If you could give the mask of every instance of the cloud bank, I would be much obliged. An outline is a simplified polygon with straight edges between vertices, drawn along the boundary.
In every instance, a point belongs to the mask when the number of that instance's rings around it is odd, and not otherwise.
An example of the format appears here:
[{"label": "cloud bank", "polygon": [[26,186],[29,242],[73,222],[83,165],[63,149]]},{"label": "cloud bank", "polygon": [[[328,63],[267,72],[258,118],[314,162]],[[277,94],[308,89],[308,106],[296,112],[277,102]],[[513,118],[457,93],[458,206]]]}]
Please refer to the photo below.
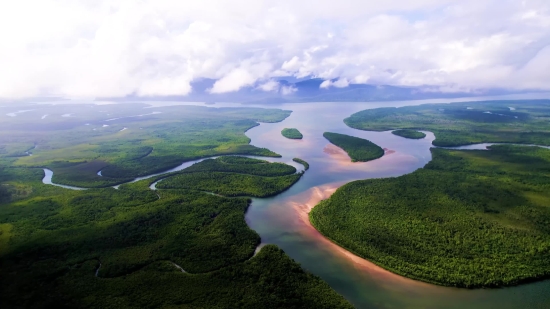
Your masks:
[{"label": "cloud bank", "polygon": [[280,76],[319,77],[327,80],[323,87],[346,87],[351,83],[383,84],[405,86],[429,85],[431,89],[464,90],[496,87],[510,89],[550,89],[550,2],[546,0],[422,0],[400,1],[342,0],[338,1],[312,0],[291,1],[213,0],[191,1],[163,0],[20,0],[3,2],[0,15],[0,97],[13,98],[39,96],[98,97],[135,95],[146,96],[185,95],[193,92],[190,82],[202,78],[217,79],[210,93],[223,93],[236,91],[244,87],[255,87],[259,90],[292,93],[293,89],[278,84],[273,80]]}]

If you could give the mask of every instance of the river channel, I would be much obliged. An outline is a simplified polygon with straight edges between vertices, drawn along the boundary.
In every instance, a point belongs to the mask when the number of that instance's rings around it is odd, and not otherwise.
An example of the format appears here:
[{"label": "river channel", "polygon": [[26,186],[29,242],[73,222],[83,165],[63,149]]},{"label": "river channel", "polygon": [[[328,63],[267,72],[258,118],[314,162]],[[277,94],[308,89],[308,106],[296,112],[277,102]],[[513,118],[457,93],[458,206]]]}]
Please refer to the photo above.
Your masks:
[{"label": "river channel", "polygon": [[[272,198],[254,198],[246,216],[246,221],[250,227],[259,233],[264,244],[276,244],[304,268],[321,278],[358,308],[550,308],[550,280],[507,288],[470,290],[437,286],[405,278],[386,271],[350,253],[327,240],[310,225],[307,214],[320,200],[328,198],[337,188],[346,183],[360,179],[394,177],[410,173],[431,161],[430,147],[434,137],[429,131],[426,138],[419,140],[412,140],[399,137],[387,132],[373,132],[357,130],[347,127],[342,120],[355,112],[369,108],[412,105],[428,102],[411,102],[279,104],[271,107],[292,110],[291,116],[279,123],[264,123],[246,132],[253,145],[267,148],[282,155],[278,162],[295,163],[290,160],[296,156],[310,163],[310,168],[298,182],[288,190]],[[386,149],[386,153],[382,158],[364,163],[352,163],[346,153],[329,143],[322,135],[327,131],[346,134],[367,139]],[[285,139],[280,133],[284,127],[299,129],[305,137],[301,140]],[[216,104],[215,107],[243,106],[235,104]],[[176,169],[181,169],[194,162],[187,162]],[[483,149],[485,145],[467,147]]]},{"label": "river channel", "polygon": [[[371,132],[358,130],[347,127],[342,120],[358,110],[379,107],[379,104],[318,103],[314,104],[282,104],[280,108],[292,110],[291,116],[280,123],[262,124],[246,133],[251,139],[251,144],[260,147],[266,147],[288,158],[297,157],[304,159],[310,164],[310,168],[298,183],[278,196],[265,199],[254,199],[246,215],[246,220],[250,227],[260,234],[263,242],[278,245],[291,257],[309,271],[319,276],[358,308],[550,308],[550,280],[501,289],[483,289],[471,290],[437,286],[404,278],[386,271],[346,251],[327,240],[309,224],[307,213],[320,200],[328,197],[340,186],[351,181],[360,179],[392,177],[410,173],[431,161],[430,148],[434,135],[426,131],[427,137],[421,140],[412,140],[399,137],[387,132]],[[346,134],[368,139],[386,149],[386,155],[379,159],[365,163],[352,163],[346,154],[331,146],[322,134],[326,131]],[[297,128],[304,136],[303,140],[290,140],[281,136],[280,132],[284,127]],[[466,147],[484,149],[486,145]]]}]

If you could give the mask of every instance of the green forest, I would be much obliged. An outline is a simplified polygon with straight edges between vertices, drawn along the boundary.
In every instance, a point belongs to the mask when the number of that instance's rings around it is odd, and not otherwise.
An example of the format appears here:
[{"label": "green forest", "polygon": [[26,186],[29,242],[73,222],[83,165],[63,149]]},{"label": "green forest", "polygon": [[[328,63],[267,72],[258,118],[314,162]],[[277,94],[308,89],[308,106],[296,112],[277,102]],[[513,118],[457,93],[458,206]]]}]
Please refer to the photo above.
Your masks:
[{"label": "green forest", "polygon": [[[177,166],[184,162],[210,156],[234,154],[279,157],[281,156],[265,148],[260,148],[250,145],[250,139],[243,133],[261,122],[279,122],[289,116],[291,112],[275,109],[247,108],[211,108],[196,106],[172,106],[145,110],[146,104],[117,104],[104,106],[96,105],[63,105],[43,106],[41,111],[24,113],[17,117],[5,117],[0,124],[0,155],[10,160],[10,165],[22,167],[49,168],[54,172],[53,183],[83,187],[106,187],[122,183],[140,176],[161,172]],[[62,113],[72,113],[72,117],[55,116]],[[51,115],[37,123],[45,112]],[[140,112],[147,116],[135,117]],[[25,151],[30,151],[32,156],[25,155]],[[102,176],[96,174],[101,170]]]},{"label": "green forest", "polygon": [[292,166],[281,163],[269,163],[268,161],[252,158],[233,156],[225,156],[214,159],[207,159],[191,166],[185,169],[185,172],[192,172],[199,171],[204,172],[208,171],[223,172],[229,172],[238,173],[261,176],[281,176],[295,174],[297,169]]},{"label": "green forest", "polygon": [[429,104],[396,108],[390,107],[364,110],[354,114],[344,120],[347,125],[353,128],[372,131],[383,131],[401,129],[424,130],[432,131],[436,138],[432,145],[446,147],[480,143],[515,143],[545,145],[550,145],[550,100],[512,100],[510,101],[498,101],[468,102],[444,104]]},{"label": "green forest", "polygon": [[[248,185],[263,194],[285,189],[302,176],[291,166],[254,159],[230,156],[204,161],[182,171],[112,188],[96,188],[78,191],[42,184],[43,167],[54,169],[54,181],[75,185],[108,186],[144,173],[166,168],[192,158],[215,154],[247,153],[275,155],[268,150],[253,147],[243,132],[260,121],[280,121],[291,112],[285,111],[240,108],[234,109],[191,107],[172,107],[144,111],[147,116],[134,116],[140,105],[124,106],[43,106],[50,116],[37,124],[35,118],[47,112],[25,113],[0,125],[0,308],[353,308],[350,304],[317,277],[306,272],[280,249],[269,244],[254,255],[261,240],[258,234],[249,228],[243,218],[251,200],[246,197],[229,197],[207,193],[198,187],[150,190],[149,185],[156,180],[171,176],[162,182],[185,175],[225,175],[227,188],[238,195],[249,195],[249,192],[238,191],[245,176]],[[53,121],[55,114],[73,112],[75,117],[66,117]],[[105,118],[122,119],[110,121],[104,128]],[[104,177],[96,175],[100,169]]]},{"label": "green forest", "polygon": [[292,139],[302,139],[303,137],[303,136],[299,130],[295,128],[284,128],[281,132],[282,135],[287,138]]},{"label": "green forest", "polygon": [[338,189],[332,196],[315,207],[310,214],[311,223],[323,234],[341,246],[397,274],[436,284],[469,288],[506,286],[550,277],[550,181],[550,150],[536,147],[506,146],[498,145],[487,150],[452,150],[432,148],[433,160],[424,167],[408,175],[395,178],[362,180],[350,183]]},{"label": "green forest", "polygon": [[414,130],[406,129],[401,129],[399,130],[395,130],[391,132],[393,134],[402,137],[410,139],[421,139],[427,136],[426,135],[425,133]]},{"label": "green forest", "polygon": [[327,132],[326,131],[323,135],[328,141],[337,146],[341,148],[348,153],[353,162],[358,162],[356,161],[365,162],[370,161],[382,157],[384,154],[384,150],[377,145],[365,139],[355,137],[343,134]]},{"label": "green forest", "polygon": [[200,162],[186,169],[181,173],[167,177],[157,184],[157,188],[166,189],[191,189],[213,193],[225,196],[239,196],[266,197],[275,195],[284,191],[298,181],[303,174],[302,173],[296,174],[296,170],[294,167],[280,163],[268,163],[265,161],[247,158],[227,157],[222,157],[215,160],[211,159]]}]

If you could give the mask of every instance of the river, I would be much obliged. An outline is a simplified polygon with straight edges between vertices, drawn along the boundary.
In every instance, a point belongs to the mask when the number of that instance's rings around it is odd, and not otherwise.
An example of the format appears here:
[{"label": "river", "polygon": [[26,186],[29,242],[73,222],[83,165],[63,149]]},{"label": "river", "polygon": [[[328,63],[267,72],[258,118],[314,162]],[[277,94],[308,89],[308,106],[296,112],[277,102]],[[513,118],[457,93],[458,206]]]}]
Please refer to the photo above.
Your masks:
[{"label": "river", "polygon": [[[343,123],[343,119],[360,110],[385,106],[402,106],[437,102],[436,100],[408,102],[283,104],[271,106],[294,111],[290,117],[279,123],[264,123],[246,132],[253,145],[267,148],[283,155],[279,162],[290,163],[292,158],[297,157],[306,160],[311,167],[300,180],[288,190],[272,198],[254,198],[246,216],[247,224],[261,235],[262,243],[276,244],[303,267],[321,278],[358,308],[550,308],[550,280],[507,288],[470,290],[437,286],[405,278],[386,271],[363,259],[357,257],[327,240],[309,224],[307,213],[319,201],[328,197],[341,185],[359,179],[394,177],[410,173],[423,166],[431,160],[430,147],[434,136],[428,131],[426,139],[412,140],[399,137],[387,132],[372,132],[356,130],[348,127]],[[366,163],[352,163],[344,152],[328,143],[321,134],[326,131],[346,134],[368,139],[384,148],[387,152],[382,158]],[[286,127],[299,129],[305,137],[301,140],[285,139],[279,132]],[[213,107],[242,106],[235,104],[217,104]],[[192,163],[188,162],[179,166],[178,170]],[[483,145],[469,147],[483,148]]]},{"label": "river", "polygon": [[[434,135],[428,132],[426,139],[412,140],[399,137],[387,132],[371,132],[358,130],[347,127],[342,120],[356,111],[378,107],[378,103],[368,104],[317,103],[313,104],[284,104],[277,107],[294,111],[292,115],[280,123],[262,124],[246,133],[251,139],[251,144],[260,147],[266,147],[288,158],[298,157],[307,161],[311,166],[300,181],[287,191],[273,198],[254,199],[246,215],[246,220],[250,227],[260,234],[263,242],[278,245],[292,258],[309,271],[319,276],[358,308],[550,308],[550,280],[507,288],[470,290],[437,286],[408,279],[388,272],[338,247],[326,239],[309,224],[307,213],[320,199],[327,198],[338,187],[353,180],[373,178],[392,177],[410,173],[423,166],[431,160],[430,148]],[[368,139],[386,149],[386,155],[379,159],[365,163],[351,163],[347,155],[330,146],[321,134],[326,131],[346,134]],[[281,136],[280,132],[284,127],[297,128],[304,136],[303,140],[290,140]],[[487,145],[480,145],[476,148],[483,148]]]}]

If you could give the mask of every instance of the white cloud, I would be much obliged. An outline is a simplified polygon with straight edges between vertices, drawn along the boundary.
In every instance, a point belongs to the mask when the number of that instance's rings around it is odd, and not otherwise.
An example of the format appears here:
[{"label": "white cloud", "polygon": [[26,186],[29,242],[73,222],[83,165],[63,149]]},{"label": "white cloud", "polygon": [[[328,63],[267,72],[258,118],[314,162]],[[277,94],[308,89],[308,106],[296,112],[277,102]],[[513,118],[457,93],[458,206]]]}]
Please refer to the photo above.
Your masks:
[{"label": "white cloud", "polygon": [[256,79],[248,71],[244,69],[239,68],[233,70],[227,74],[217,81],[215,83],[213,87],[210,91],[212,93],[220,93],[236,91],[245,86],[252,85]]},{"label": "white cloud", "polygon": [[[122,96],[134,93],[142,95],[184,95],[192,91],[189,83],[198,78],[212,78],[217,80],[210,92],[217,93],[236,91],[246,86],[259,85],[259,90],[274,91],[277,87],[269,80],[273,77],[291,75],[298,77],[317,76],[328,81],[323,87],[345,87],[351,82],[415,86],[428,84],[433,89],[476,89],[490,87],[521,89],[550,89],[550,2],[546,0],[421,0],[401,1],[340,0],[264,1],[240,0],[231,1],[215,0],[193,1],[161,0],[20,0],[3,2],[0,16],[0,97],[26,97],[42,95],[83,96]],[[292,88],[279,87],[281,92],[292,93]]]},{"label": "white cloud", "polygon": [[321,90],[322,89],[326,89],[330,87],[332,84],[331,80],[327,80],[323,81],[320,85]]},{"label": "white cloud", "polygon": [[349,81],[345,78],[341,78],[333,82],[331,80],[327,80],[323,81],[320,85],[320,88],[325,89],[332,87],[340,88],[344,88],[349,86]]},{"label": "white cloud", "polygon": [[334,87],[339,88],[343,88],[348,87],[349,83],[347,79],[345,78],[340,78],[332,84]]},{"label": "white cloud", "polygon": [[143,82],[138,89],[138,95],[143,96],[173,95],[185,95],[191,92],[191,87],[189,81],[186,77],[182,77],[168,78],[160,77],[157,79],[148,79]]},{"label": "white cloud", "polygon": [[295,71],[299,69],[301,65],[298,57],[296,56],[295,56],[291,59],[287,61],[284,61],[281,67],[282,70],[289,71]]},{"label": "white cloud", "polygon": [[217,80],[210,91],[212,93],[221,93],[237,91],[243,87],[253,85],[256,81],[265,77],[271,71],[271,64],[264,62],[254,64],[250,64],[248,60],[244,63],[242,63],[240,67],[232,70],[227,73],[221,73],[224,75],[218,80]]},{"label": "white cloud", "polygon": [[279,87],[279,83],[278,82],[273,80],[269,80],[269,81],[263,84],[261,84],[258,88],[264,91],[269,92],[274,91],[278,91]]},{"label": "white cloud", "polygon": [[295,87],[291,86],[283,86],[280,91],[282,95],[289,95],[297,91],[297,89]]}]

